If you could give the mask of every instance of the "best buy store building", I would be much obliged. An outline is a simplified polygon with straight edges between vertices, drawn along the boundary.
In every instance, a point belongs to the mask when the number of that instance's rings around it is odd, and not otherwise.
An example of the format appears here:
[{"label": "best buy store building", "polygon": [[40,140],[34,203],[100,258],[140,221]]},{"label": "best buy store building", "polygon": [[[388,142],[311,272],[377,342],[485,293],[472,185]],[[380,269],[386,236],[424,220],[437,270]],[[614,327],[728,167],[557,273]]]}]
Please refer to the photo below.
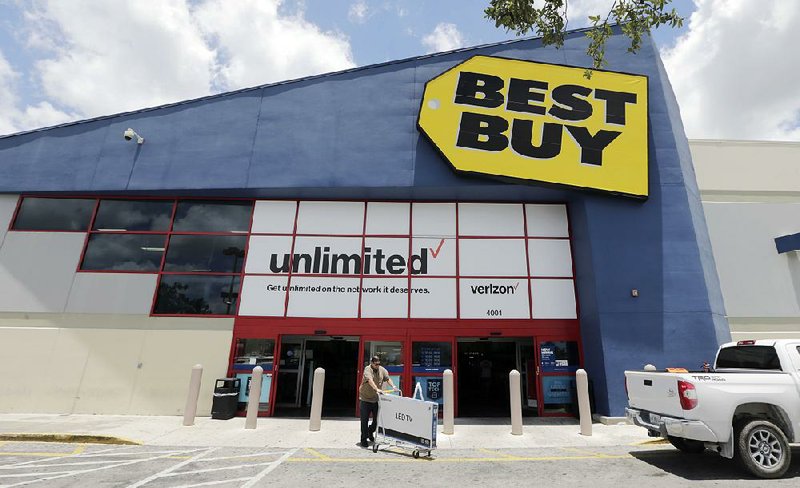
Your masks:
[{"label": "best buy store building", "polygon": [[[0,138],[0,214],[5,223],[0,252],[0,412],[179,414],[183,409],[190,368],[198,362],[205,366],[200,412],[209,413],[213,379],[236,375],[246,380],[256,364],[265,368],[261,408],[268,415],[303,415],[309,404],[311,371],[326,368],[325,415],[355,416],[359,370],[376,353],[407,394],[419,382],[429,400],[440,401],[442,371],[454,370],[458,416],[508,415],[508,372],[521,371],[526,415],[572,415],[576,368],[588,370],[598,414],[621,416],[625,402],[622,370],[647,363],[700,365],[729,334],[688,147],[673,94],[655,48],[648,42],[637,56],[627,55],[620,34],[611,38],[606,57],[617,72],[598,72],[586,80],[585,34],[573,31],[561,50],[542,47],[538,40],[523,40],[421,57],[244,90]],[[142,145],[121,137],[129,126],[146,139]]]}]

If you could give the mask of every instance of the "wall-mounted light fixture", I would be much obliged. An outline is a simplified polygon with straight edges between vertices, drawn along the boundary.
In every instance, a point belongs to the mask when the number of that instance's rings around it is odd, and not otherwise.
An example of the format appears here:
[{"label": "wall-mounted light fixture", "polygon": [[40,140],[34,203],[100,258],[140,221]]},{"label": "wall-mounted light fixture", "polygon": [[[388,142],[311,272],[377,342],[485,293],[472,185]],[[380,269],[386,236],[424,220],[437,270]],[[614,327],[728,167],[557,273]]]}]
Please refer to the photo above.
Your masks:
[{"label": "wall-mounted light fixture", "polygon": [[126,141],[130,141],[131,140],[135,137],[137,141],[137,145],[138,143],[140,145],[144,143],[144,138],[131,128],[128,128],[124,131],[123,136]]}]

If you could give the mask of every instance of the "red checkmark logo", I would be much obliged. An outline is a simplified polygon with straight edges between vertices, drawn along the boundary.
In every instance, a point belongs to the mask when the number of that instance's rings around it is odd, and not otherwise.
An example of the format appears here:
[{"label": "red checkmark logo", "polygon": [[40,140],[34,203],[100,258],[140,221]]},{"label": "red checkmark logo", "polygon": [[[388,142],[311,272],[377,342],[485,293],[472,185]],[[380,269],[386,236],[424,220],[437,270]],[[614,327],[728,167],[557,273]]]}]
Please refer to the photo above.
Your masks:
[{"label": "red checkmark logo", "polygon": [[438,255],[445,241],[445,239],[441,239],[435,251],[431,248],[429,248],[434,259],[437,258]]}]

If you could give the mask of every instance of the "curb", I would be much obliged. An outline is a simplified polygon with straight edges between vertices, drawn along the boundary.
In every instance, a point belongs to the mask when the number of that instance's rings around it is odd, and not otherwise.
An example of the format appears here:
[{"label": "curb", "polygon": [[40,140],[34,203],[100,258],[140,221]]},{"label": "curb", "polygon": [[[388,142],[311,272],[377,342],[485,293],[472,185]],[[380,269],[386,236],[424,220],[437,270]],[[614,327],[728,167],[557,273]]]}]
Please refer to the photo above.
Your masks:
[{"label": "curb", "polygon": [[0,435],[0,441],[35,442],[85,443],[92,444],[127,445],[141,445],[141,442],[135,441],[113,436],[86,434],[67,434],[45,433],[6,433]]},{"label": "curb", "polygon": [[636,443],[635,445],[662,445],[669,444],[668,440],[663,438],[659,438],[661,439],[648,440]]}]

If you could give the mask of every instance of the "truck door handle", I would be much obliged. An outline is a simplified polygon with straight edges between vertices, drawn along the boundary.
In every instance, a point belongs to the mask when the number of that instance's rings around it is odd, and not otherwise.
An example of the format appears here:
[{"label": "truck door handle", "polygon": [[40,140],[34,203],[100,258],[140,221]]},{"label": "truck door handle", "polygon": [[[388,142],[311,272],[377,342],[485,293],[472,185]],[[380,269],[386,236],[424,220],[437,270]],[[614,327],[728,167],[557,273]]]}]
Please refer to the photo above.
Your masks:
[{"label": "truck door handle", "polygon": [[646,379],[645,381],[644,379],[644,386],[652,386],[652,380],[650,380]]}]

